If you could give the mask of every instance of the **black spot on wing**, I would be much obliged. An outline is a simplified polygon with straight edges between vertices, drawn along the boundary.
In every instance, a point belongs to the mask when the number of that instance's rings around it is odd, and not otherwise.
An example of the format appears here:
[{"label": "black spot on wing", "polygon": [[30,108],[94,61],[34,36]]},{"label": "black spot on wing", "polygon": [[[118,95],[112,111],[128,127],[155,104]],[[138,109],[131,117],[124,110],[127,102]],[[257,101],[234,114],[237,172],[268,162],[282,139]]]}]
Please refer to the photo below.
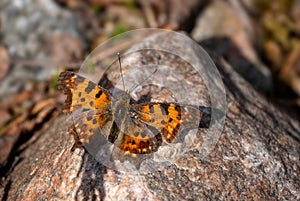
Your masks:
[{"label": "black spot on wing", "polygon": [[100,98],[100,97],[103,93],[100,89],[99,91],[95,96],[96,98]]},{"label": "black spot on wing", "polygon": [[141,134],[142,138],[145,138],[147,135],[145,131],[144,130]]},{"label": "black spot on wing", "polygon": [[90,93],[93,89],[94,91],[95,84],[91,82],[88,82],[88,86],[85,88],[85,92]]},{"label": "black spot on wing", "polygon": [[160,105],[160,109],[162,114],[165,115],[169,115],[169,113],[168,109],[169,105],[161,104]]},{"label": "black spot on wing", "polygon": [[181,109],[179,105],[176,105],[175,108],[178,112],[177,120],[181,120],[181,115],[182,117],[181,113]]},{"label": "black spot on wing", "polygon": [[149,105],[150,114],[151,112],[153,115],[154,111],[154,105]]},{"label": "black spot on wing", "polygon": [[81,83],[84,82],[85,78],[81,77],[82,76],[77,76],[76,81],[77,83]]},{"label": "black spot on wing", "polygon": [[94,102],[92,101],[90,101],[89,104],[92,108],[94,106]]}]

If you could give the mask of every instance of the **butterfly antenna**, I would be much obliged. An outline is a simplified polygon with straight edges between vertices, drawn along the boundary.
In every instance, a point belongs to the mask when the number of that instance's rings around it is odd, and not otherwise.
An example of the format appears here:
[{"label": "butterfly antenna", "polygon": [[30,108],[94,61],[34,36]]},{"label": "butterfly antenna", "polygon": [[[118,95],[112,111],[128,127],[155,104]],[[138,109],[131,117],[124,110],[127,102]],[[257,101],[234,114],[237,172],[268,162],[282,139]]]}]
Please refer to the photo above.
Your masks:
[{"label": "butterfly antenna", "polygon": [[152,76],[157,72],[157,67],[149,76],[137,85],[131,88],[129,91],[133,91],[134,90],[139,86],[141,85],[145,82]]},{"label": "butterfly antenna", "polygon": [[119,52],[117,53],[118,57],[119,64],[121,77],[123,85],[123,88],[125,92],[125,85],[123,77],[122,69],[121,64],[120,53]]}]

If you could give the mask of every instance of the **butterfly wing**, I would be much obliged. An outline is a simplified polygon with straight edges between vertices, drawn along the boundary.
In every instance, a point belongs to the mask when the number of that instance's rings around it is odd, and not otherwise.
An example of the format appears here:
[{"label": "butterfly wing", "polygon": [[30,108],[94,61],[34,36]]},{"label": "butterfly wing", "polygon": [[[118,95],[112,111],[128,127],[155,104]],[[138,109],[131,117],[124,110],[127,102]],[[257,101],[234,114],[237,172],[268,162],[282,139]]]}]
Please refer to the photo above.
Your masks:
[{"label": "butterfly wing", "polygon": [[115,140],[114,143],[117,147],[125,152],[125,154],[146,154],[151,153],[157,151],[158,147],[161,145],[162,141],[161,135],[153,135],[153,132],[148,128],[146,124],[143,124],[137,125],[132,121],[130,117],[127,117],[126,122],[124,129],[119,129],[116,124],[113,124],[112,130],[113,129],[115,125],[115,129],[113,130],[118,130],[120,133],[118,139]]},{"label": "butterfly wing", "polygon": [[[118,136],[113,143],[114,143],[114,148],[112,153],[112,157],[116,160],[122,162],[126,161],[133,165],[136,169],[140,169],[140,166],[144,160],[153,157],[152,153],[156,152],[162,143],[162,136],[159,134],[154,136],[152,131],[148,128],[146,124],[142,124],[138,125],[135,124],[129,116],[125,122],[124,129],[119,129],[115,123],[112,129],[114,126],[117,128],[113,129],[119,131]],[[130,171],[130,166],[126,166]],[[123,165],[122,168],[126,168]]]},{"label": "butterfly wing", "polygon": [[97,132],[106,133],[105,131],[111,126],[112,122],[111,105],[112,97],[110,93],[106,90],[85,78],[72,72],[65,71],[61,73],[59,77],[58,84],[58,89],[62,90],[68,96],[65,102],[64,111],[66,113],[71,113],[72,111],[72,116],[74,124],[74,129],[77,134],[80,141],[84,143],[89,143],[90,139],[93,135],[97,135]]},{"label": "butterfly wing", "polygon": [[[172,142],[178,135],[181,130],[188,129],[194,129],[204,127],[208,127],[210,119],[210,110],[204,107],[197,107],[185,105],[180,105],[173,103],[143,103],[141,104],[133,104],[131,108],[131,113],[133,117],[137,120],[162,132],[163,135],[168,143]],[[205,119],[205,122],[202,121]]]},{"label": "butterfly wing", "polygon": [[83,77],[72,72],[67,71],[61,73],[59,77],[58,84],[58,89],[63,91],[67,96],[66,102],[65,103],[64,112],[70,113],[74,110],[81,109],[98,110],[98,112],[105,112],[109,110],[111,106],[112,98],[111,94],[107,90],[103,88]]}]

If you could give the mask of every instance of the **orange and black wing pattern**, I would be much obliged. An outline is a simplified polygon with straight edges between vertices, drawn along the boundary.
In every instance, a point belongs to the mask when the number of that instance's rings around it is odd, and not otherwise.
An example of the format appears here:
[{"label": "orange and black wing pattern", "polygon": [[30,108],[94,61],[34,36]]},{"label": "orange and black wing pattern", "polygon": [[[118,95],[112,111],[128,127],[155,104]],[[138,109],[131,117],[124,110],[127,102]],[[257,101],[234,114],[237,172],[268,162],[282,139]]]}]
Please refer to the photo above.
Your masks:
[{"label": "orange and black wing pattern", "polygon": [[135,118],[139,121],[148,125],[149,126],[153,127],[162,133],[165,139],[168,143],[172,142],[178,135],[180,131],[184,129],[193,129],[201,127],[206,127],[207,125],[203,126],[203,122],[202,124],[201,121],[204,115],[204,111],[198,108],[191,106],[183,106],[173,103],[143,103],[137,104],[131,106],[132,113]]},{"label": "orange and black wing pattern", "polygon": [[157,103],[153,102],[145,103],[132,103],[129,105],[121,100],[118,104],[125,108],[125,115],[121,117],[123,119],[115,119],[120,117],[114,113],[120,112],[113,103],[115,101],[109,91],[83,77],[72,72],[62,72],[59,77],[58,88],[63,91],[67,96],[64,109],[65,113],[73,113],[74,130],[77,134],[76,138],[82,143],[89,144],[92,137],[98,137],[103,134],[109,142],[113,144],[122,152],[119,153],[125,155],[148,154],[156,151],[163,142],[163,136],[167,143],[173,142],[184,129],[207,128],[210,120],[210,112],[204,107],[200,108],[184,105],[180,105],[176,103]]},{"label": "orange and black wing pattern", "polygon": [[66,71],[61,73],[59,77],[58,84],[58,89],[63,91],[67,96],[65,103],[64,112],[69,113],[75,110],[81,109],[98,110],[99,112],[104,111],[108,111],[111,106],[112,97],[108,91],[94,83],[83,77],[73,72]]},{"label": "orange and black wing pattern", "polygon": [[120,138],[115,142],[115,145],[119,147],[122,150],[124,150],[125,154],[148,154],[157,151],[157,150],[162,143],[162,137],[160,133],[156,133],[153,129],[154,128],[149,128],[146,124],[142,124],[138,125],[134,123],[130,117],[127,117],[126,123],[125,130],[121,132]]},{"label": "orange and black wing pattern", "polygon": [[73,113],[74,128],[72,129],[77,133],[80,143],[88,143],[91,136],[95,135],[95,133],[99,132],[99,129],[104,129],[109,123],[112,119],[112,115],[110,111],[112,97],[108,91],[102,88],[94,83],[83,77],[72,72],[67,71],[61,73],[59,77],[58,84],[58,89],[62,90],[68,96],[65,102],[64,111],[66,113]]}]

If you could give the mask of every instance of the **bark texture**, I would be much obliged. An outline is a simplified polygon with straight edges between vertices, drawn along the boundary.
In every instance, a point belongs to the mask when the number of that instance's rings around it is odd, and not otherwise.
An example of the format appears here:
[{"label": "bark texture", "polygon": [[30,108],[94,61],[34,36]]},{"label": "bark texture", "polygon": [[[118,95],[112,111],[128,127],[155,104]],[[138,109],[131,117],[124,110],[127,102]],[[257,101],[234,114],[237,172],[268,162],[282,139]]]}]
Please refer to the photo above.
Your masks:
[{"label": "bark texture", "polygon": [[[240,77],[226,61],[221,58],[215,57],[212,52],[212,57],[219,70],[226,88],[228,110],[224,129],[217,144],[211,153],[204,159],[199,157],[199,150],[193,149],[173,164],[159,171],[141,175],[123,174],[107,168],[101,165],[82,149],[77,149],[73,152],[70,151],[74,141],[71,135],[66,135],[67,126],[63,123],[67,117],[62,116],[40,131],[39,137],[21,152],[19,161],[1,182],[0,191],[3,200],[299,200],[300,179],[300,142],[300,125],[298,121],[292,119],[273,105],[264,97],[255,91],[244,79]],[[183,76],[189,76],[187,72],[182,68]],[[162,43],[159,38],[156,45]]]}]

